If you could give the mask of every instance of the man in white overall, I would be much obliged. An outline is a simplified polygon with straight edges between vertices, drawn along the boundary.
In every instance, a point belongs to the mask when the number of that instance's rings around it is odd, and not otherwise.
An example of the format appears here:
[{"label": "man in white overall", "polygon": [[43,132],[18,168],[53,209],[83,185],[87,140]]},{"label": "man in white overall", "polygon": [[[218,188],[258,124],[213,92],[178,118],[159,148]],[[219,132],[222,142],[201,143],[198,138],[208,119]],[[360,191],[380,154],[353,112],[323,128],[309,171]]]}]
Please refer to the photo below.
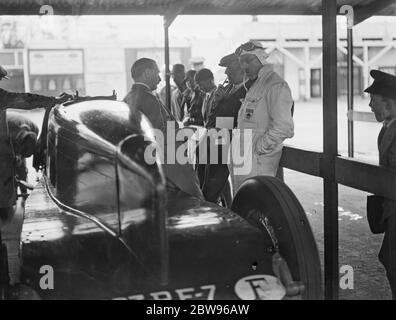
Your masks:
[{"label": "man in white overall", "polygon": [[239,111],[237,129],[234,135],[231,154],[230,169],[233,185],[234,194],[246,178],[260,175],[276,176],[282,152],[283,142],[286,138],[291,138],[294,134],[294,126],[292,115],[293,100],[289,86],[273,69],[273,65],[267,62],[268,55],[260,43],[255,41],[250,41],[237,48],[236,53],[245,75],[249,80],[254,82],[249,89]]}]

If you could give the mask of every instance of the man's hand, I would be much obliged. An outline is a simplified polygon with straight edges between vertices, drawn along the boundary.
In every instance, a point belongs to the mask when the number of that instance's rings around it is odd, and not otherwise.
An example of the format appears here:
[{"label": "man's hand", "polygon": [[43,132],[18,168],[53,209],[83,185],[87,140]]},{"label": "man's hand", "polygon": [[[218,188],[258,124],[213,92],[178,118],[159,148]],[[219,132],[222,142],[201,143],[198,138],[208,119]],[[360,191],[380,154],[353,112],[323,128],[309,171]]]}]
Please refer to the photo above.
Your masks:
[{"label": "man's hand", "polygon": [[57,104],[61,104],[67,101],[72,99],[73,97],[73,95],[65,93],[64,91],[60,96],[55,98],[57,103]]}]

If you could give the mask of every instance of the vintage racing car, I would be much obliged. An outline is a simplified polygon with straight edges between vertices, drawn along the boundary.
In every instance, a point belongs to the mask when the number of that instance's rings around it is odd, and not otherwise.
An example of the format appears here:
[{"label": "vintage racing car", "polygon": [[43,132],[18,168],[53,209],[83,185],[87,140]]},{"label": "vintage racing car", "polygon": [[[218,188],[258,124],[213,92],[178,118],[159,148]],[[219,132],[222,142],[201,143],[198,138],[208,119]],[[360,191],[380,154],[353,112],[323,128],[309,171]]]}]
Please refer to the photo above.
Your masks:
[{"label": "vintage racing car", "polygon": [[145,162],[143,154],[147,145],[155,143],[149,121],[136,110],[131,109],[123,102],[105,99],[95,99],[86,101],[72,101],[54,108],[49,116],[46,160],[47,164],[42,179],[27,200],[20,239],[20,265],[2,263],[2,274],[11,273],[18,274],[18,280],[3,285],[4,297],[10,299],[265,299],[322,299],[321,269],[317,248],[305,212],[292,192],[281,180],[269,177],[257,177],[246,181],[234,197],[231,210],[193,197],[183,192],[168,193],[160,162],[150,165]]}]

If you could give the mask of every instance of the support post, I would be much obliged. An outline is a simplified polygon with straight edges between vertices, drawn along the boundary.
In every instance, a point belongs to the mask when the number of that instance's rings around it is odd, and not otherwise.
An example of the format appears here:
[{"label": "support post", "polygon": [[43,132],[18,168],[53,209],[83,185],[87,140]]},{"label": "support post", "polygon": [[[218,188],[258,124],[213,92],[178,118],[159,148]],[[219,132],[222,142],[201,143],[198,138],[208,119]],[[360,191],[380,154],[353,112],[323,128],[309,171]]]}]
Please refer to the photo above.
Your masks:
[{"label": "support post", "polygon": [[191,0],[178,0],[173,3],[164,14],[164,25],[165,47],[165,72],[166,94],[166,107],[170,113],[171,111],[171,102],[170,79],[170,70],[169,65],[170,67],[169,50],[169,29],[171,25],[176,18],[184,9],[187,6],[193,1]]},{"label": "support post", "polygon": [[30,92],[30,88],[29,69],[29,65],[28,67],[29,62],[28,53],[28,49],[24,48],[26,49],[23,49],[23,60],[22,65],[23,63],[24,84],[24,91],[26,92]]},{"label": "support post", "polygon": [[[171,101],[170,78],[170,74],[169,39],[169,29],[171,25],[176,18],[178,14],[182,12],[185,7],[192,1],[190,0],[180,0],[172,4],[164,15],[163,22],[164,20],[164,36],[165,44],[164,42],[165,60],[165,70],[166,92],[166,107],[170,113],[171,111]],[[164,206],[162,206],[159,211],[164,213],[160,217],[160,229],[159,231],[161,239],[160,241],[161,243],[161,285],[167,285],[169,280],[169,250],[168,237],[166,227],[166,210]]]},{"label": "support post", "polygon": [[339,273],[338,266],[338,186],[335,180],[335,161],[338,149],[337,142],[337,26],[336,22],[337,12],[337,1],[322,0],[323,65],[323,147],[324,155],[323,159],[324,193],[324,266],[325,288],[325,299],[338,299],[338,277]]},{"label": "support post", "polygon": [[164,20],[165,49],[165,73],[166,93],[166,107],[168,111],[171,111],[171,100],[170,79],[170,69],[169,48],[169,26],[165,19]]},{"label": "support post", "polygon": [[[347,58],[348,72],[348,83],[347,87],[348,93],[348,113],[353,111],[354,107],[353,108],[354,102],[354,75],[353,52],[353,31],[352,27],[348,28],[347,32],[348,60]],[[354,124],[352,119],[348,119],[348,157],[354,157]]]}]

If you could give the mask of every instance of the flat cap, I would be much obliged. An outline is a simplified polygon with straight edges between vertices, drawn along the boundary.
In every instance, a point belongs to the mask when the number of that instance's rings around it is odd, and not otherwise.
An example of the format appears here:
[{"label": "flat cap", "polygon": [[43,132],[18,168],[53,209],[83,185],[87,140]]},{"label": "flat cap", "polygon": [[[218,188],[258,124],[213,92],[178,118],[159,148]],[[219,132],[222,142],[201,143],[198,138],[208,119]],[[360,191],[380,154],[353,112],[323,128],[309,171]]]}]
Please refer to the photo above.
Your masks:
[{"label": "flat cap", "polygon": [[375,94],[394,99],[396,99],[396,76],[377,70],[371,70],[370,75],[374,78],[374,82],[367,88],[364,91],[371,94]]},{"label": "flat cap", "polygon": [[227,67],[236,62],[238,62],[238,58],[236,54],[235,53],[231,53],[231,54],[225,56],[221,58],[220,63],[219,61],[219,66],[223,67]]}]

